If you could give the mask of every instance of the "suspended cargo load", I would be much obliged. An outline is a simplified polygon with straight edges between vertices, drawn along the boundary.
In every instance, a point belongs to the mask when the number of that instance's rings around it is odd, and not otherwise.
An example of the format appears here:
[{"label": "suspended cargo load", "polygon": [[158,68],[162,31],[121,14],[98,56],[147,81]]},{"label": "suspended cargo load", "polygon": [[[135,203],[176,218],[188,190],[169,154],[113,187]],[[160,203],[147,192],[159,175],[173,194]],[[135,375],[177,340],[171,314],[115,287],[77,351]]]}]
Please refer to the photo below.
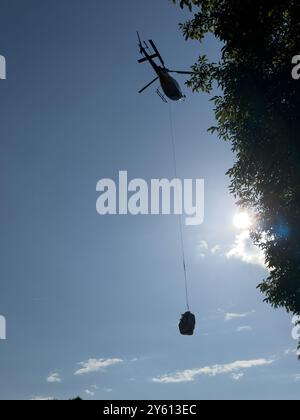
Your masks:
[{"label": "suspended cargo load", "polygon": [[196,320],[195,315],[189,311],[182,315],[179,325],[179,329],[181,334],[183,335],[192,336],[194,333],[195,328],[196,324]]}]

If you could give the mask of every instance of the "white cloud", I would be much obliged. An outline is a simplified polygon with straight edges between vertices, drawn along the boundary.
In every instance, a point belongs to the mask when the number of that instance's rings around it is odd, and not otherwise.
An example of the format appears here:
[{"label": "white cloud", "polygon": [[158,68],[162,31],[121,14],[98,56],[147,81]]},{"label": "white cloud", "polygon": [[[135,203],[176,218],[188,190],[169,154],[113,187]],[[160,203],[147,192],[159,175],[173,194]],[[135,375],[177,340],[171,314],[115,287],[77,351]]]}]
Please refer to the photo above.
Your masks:
[{"label": "white cloud", "polygon": [[251,264],[258,265],[266,269],[265,259],[265,255],[261,249],[254,245],[250,237],[250,231],[245,231],[236,236],[237,237],[234,244],[230,251],[225,254],[228,259],[233,258],[238,259],[246,263]]},{"label": "white cloud", "polygon": [[84,375],[100,371],[110,366],[112,366],[124,362],[122,361],[124,360],[115,358],[116,359],[90,359],[84,362],[80,362],[78,365],[82,367],[76,371],[75,371],[74,375]]},{"label": "white cloud", "polygon": [[214,255],[219,252],[221,251],[221,247],[219,245],[215,245],[212,249],[211,247],[211,253]]},{"label": "white cloud", "polygon": [[297,353],[297,349],[292,349],[290,348],[286,350],[285,349],[284,354],[285,356],[289,356],[289,355],[293,354],[293,355]]},{"label": "white cloud", "polygon": [[200,240],[197,246],[197,252],[199,257],[201,258],[205,258],[207,252],[209,248],[208,243],[204,240]]},{"label": "white cloud", "polygon": [[208,250],[209,249],[208,244],[205,240],[201,240],[199,243],[199,249],[206,250]]},{"label": "white cloud", "polygon": [[238,373],[233,373],[232,376],[233,380],[237,381],[241,380],[244,376],[244,373],[242,372]]},{"label": "white cloud", "polygon": [[85,392],[88,396],[92,397],[96,394],[94,392],[89,390],[90,389],[86,389]]},{"label": "white cloud", "polygon": [[216,245],[211,248],[210,248],[209,244],[205,240],[201,240],[198,244],[197,248],[198,250],[198,255],[203,258],[210,253],[214,255],[218,254],[216,253],[221,253],[222,250],[220,246],[218,245]]},{"label": "white cloud", "polygon": [[210,255],[217,256],[224,256],[224,251],[221,246],[217,244],[211,247],[207,241],[203,240],[202,240],[198,242],[197,247],[197,255],[202,258],[206,258],[205,257]]},{"label": "white cloud", "polygon": [[57,373],[53,372],[52,374],[51,372],[47,378],[47,382],[50,383],[61,383],[62,381],[62,380],[59,373]]},{"label": "white cloud", "polygon": [[218,375],[224,375],[241,374],[244,370],[253,368],[258,367],[271,365],[274,360],[258,359],[257,360],[241,361],[237,361],[230,364],[216,365],[208,367],[192,369],[178,372],[174,374],[170,375],[165,375],[157,377],[152,379],[153,382],[158,383],[166,384],[175,383],[190,382],[194,381],[197,377],[202,376],[207,376],[214,377]]},{"label": "white cloud", "polygon": [[88,395],[90,397],[94,397],[96,392],[99,388],[96,384],[92,385],[91,385],[88,390],[87,388],[85,391],[86,395]]},{"label": "white cloud", "polygon": [[237,319],[242,319],[248,317],[256,312],[254,311],[250,311],[252,312],[242,313],[226,313],[225,316],[225,321],[229,322],[230,321]]},{"label": "white cloud", "polygon": [[104,388],[103,391],[107,393],[111,393],[113,390],[114,389],[108,388]]},{"label": "white cloud", "polygon": [[250,326],[241,326],[237,328],[237,332],[249,332],[253,331],[253,328]]},{"label": "white cloud", "polygon": [[32,401],[53,401],[54,399],[54,397],[37,396],[36,396],[33,396],[29,399]]},{"label": "white cloud", "polygon": [[208,245],[206,241],[200,241],[198,244],[198,256],[201,258],[205,258],[205,254],[208,249]]}]

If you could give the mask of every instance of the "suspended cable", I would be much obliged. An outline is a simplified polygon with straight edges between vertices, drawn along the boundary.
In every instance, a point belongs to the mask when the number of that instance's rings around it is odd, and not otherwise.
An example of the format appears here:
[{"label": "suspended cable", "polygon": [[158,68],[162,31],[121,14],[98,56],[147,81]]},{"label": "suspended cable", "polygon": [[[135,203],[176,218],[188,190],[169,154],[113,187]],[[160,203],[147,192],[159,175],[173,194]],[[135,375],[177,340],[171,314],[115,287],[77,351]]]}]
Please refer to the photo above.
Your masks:
[{"label": "suspended cable", "polygon": [[[179,214],[179,219],[178,217],[179,225],[180,239],[183,267],[185,286],[185,293],[187,310],[189,311],[190,309],[189,300],[188,285],[187,270],[186,265],[185,248],[184,244],[183,231],[182,214]],[[174,127],[172,113],[172,107],[170,103],[169,104],[169,116],[170,124],[171,138],[172,148],[173,160],[175,179],[179,179],[178,176],[178,171],[176,155],[176,148],[174,131]],[[178,209],[180,209],[179,194],[177,194],[178,204]]]}]

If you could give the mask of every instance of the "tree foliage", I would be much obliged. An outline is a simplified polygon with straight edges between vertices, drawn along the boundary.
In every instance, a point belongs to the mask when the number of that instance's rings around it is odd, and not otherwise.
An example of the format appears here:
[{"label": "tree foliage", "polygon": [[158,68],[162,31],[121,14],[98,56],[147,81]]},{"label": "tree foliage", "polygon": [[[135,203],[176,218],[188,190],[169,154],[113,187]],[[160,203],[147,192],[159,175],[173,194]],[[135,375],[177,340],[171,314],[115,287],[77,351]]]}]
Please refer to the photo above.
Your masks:
[{"label": "tree foliage", "polygon": [[171,0],[184,8],[188,7],[193,13],[191,20],[181,25],[185,38],[202,41],[208,33],[212,33],[221,43],[223,47],[219,62],[214,63],[209,62],[206,56],[200,56],[198,61],[193,67],[195,73],[187,84],[195,91],[211,93],[216,83],[222,90],[223,96],[213,97],[217,124],[209,130],[217,133],[219,137],[231,143],[232,149],[236,156],[236,162],[228,173],[231,179],[231,190],[241,207],[254,209],[257,221],[252,233],[253,239],[265,252],[269,275],[258,287],[266,295],[266,301],[275,307],[284,307],[290,312],[300,315],[300,117],[300,81],[294,81],[291,75],[292,57],[300,53],[300,0]]}]

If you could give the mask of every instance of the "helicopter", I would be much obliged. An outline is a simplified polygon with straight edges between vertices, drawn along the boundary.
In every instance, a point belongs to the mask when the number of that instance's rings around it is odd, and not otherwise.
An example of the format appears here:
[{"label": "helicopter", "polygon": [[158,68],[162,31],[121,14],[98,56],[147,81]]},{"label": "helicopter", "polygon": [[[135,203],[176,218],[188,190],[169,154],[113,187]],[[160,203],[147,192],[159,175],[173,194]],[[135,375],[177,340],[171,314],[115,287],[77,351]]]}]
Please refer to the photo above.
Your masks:
[{"label": "helicopter", "polygon": [[[190,75],[194,73],[190,71],[181,71],[171,70],[166,67],[164,61],[153,40],[148,40],[153,50],[153,53],[150,48],[146,42],[142,42],[140,36],[139,32],[137,32],[139,44],[140,54],[144,57],[138,60],[139,65],[140,64],[147,62],[150,64],[157,75],[154,79],[138,92],[141,93],[145,91],[145,90],[158,80],[159,80],[164,94],[158,88],[156,92],[162,100],[166,103],[168,102],[165,96],[173,101],[180,101],[185,99],[186,97],[182,92],[181,88],[178,82],[169,74],[173,73]],[[160,61],[161,65],[159,65],[153,60],[157,58]]]}]

